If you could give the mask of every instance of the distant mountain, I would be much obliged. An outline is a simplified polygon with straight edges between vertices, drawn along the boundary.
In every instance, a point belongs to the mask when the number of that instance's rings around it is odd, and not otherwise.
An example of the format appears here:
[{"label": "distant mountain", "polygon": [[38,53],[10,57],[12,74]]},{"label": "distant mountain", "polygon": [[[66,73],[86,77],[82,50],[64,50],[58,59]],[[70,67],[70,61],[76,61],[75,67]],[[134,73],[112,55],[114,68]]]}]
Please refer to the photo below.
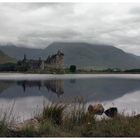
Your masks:
[{"label": "distant mountain", "polygon": [[12,58],[7,55],[2,51],[0,51],[0,64],[2,64],[12,62],[16,62],[16,59],[14,58]]},{"label": "distant mountain", "polygon": [[38,49],[30,48],[32,49],[25,47],[20,47],[13,45],[0,45],[0,50],[1,50],[7,54],[9,56],[14,57],[18,60],[21,59],[23,59],[24,54],[26,54],[28,58],[30,58],[34,59],[39,57],[40,55],[41,57],[42,49]]},{"label": "distant mountain", "polygon": [[124,69],[131,68],[140,68],[140,57],[125,52],[113,46],[107,45],[91,44],[87,43],[83,43],[79,42],[73,43],[55,42],[48,46],[43,52],[43,56],[55,53],[59,48],[65,55],[65,64],[68,65],[74,64],[80,67],[89,67],[93,66],[98,68],[102,67],[107,68],[120,68]]},{"label": "distant mountain", "polygon": [[[78,66],[79,67],[86,67],[105,68],[118,68],[125,69],[140,68],[140,56],[138,56],[131,54],[127,53],[123,51],[122,50],[110,45],[106,45],[92,44],[80,42],[54,42],[44,49],[32,49],[21,47],[17,47],[13,45],[1,46],[0,45],[0,50],[4,51],[7,54],[12,57],[16,57],[18,59],[22,59],[24,54],[28,55],[27,56],[27,58],[39,58],[40,56],[44,59],[46,59],[48,56],[49,55],[56,53],[58,50],[59,49],[64,53],[65,65],[68,66],[73,64]],[[9,50],[10,48],[10,52]]]}]

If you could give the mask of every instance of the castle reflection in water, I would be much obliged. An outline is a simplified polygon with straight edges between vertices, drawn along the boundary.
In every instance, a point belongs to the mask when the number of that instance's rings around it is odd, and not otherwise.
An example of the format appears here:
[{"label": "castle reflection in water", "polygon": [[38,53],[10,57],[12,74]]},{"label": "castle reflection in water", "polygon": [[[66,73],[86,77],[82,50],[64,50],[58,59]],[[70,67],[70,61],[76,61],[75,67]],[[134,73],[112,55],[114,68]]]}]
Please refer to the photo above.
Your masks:
[{"label": "castle reflection in water", "polygon": [[42,87],[46,87],[48,91],[51,91],[57,94],[57,96],[59,96],[63,94],[64,92],[64,80],[47,80],[45,81],[18,81],[17,84],[23,87],[23,91],[26,92],[26,88],[31,87],[38,87],[39,91],[41,88]]}]

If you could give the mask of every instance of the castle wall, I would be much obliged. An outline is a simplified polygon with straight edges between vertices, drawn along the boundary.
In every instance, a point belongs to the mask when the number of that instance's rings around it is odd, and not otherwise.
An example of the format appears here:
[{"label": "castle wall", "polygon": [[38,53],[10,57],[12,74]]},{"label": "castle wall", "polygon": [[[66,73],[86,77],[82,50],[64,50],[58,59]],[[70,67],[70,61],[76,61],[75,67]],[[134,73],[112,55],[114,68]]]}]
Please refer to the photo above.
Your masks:
[{"label": "castle wall", "polygon": [[56,68],[64,68],[64,55],[62,54],[57,54],[55,55],[51,56],[53,57],[49,57],[49,61],[47,61],[45,65],[49,67]]}]

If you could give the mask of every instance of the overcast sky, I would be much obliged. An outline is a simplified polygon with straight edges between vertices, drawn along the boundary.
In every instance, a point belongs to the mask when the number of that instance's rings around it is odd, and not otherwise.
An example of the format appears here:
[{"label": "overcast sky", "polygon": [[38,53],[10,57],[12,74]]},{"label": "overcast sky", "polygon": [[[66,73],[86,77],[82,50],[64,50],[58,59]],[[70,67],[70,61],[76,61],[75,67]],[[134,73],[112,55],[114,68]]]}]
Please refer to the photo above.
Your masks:
[{"label": "overcast sky", "polygon": [[125,3],[120,3],[116,4],[106,3],[105,4],[101,3],[0,3],[0,43],[13,43],[17,45],[25,45],[29,47],[41,48],[45,47],[52,42],[57,41],[78,41],[94,43],[101,43],[110,44],[122,49],[128,52],[140,55],[140,3],[131,4]]}]

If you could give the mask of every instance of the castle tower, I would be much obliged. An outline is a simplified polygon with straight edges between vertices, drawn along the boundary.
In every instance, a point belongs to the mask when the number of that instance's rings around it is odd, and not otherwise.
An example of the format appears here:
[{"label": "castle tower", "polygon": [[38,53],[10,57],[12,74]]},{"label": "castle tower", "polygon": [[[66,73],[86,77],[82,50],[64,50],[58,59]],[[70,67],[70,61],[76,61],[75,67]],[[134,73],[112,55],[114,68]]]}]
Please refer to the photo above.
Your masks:
[{"label": "castle tower", "polygon": [[45,62],[46,65],[50,67],[63,69],[64,67],[64,55],[59,49],[56,54],[49,56],[48,57]]},{"label": "castle tower", "polygon": [[59,49],[57,53],[58,58],[57,63],[58,61],[58,67],[60,68],[64,68],[64,55]]},{"label": "castle tower", "polygon": [[39,61],[42,61],[41,57],[39,57]]},{"label": "castle tower", "polygon": [[25,53],[24,55],[23,62],[26,62],[27,59]]},{"label": "castle tower", "polygon": [[44,62],[41,58],[40,56],[39,58],[39,66],[41,70],[44,70],[45,67]]}]

